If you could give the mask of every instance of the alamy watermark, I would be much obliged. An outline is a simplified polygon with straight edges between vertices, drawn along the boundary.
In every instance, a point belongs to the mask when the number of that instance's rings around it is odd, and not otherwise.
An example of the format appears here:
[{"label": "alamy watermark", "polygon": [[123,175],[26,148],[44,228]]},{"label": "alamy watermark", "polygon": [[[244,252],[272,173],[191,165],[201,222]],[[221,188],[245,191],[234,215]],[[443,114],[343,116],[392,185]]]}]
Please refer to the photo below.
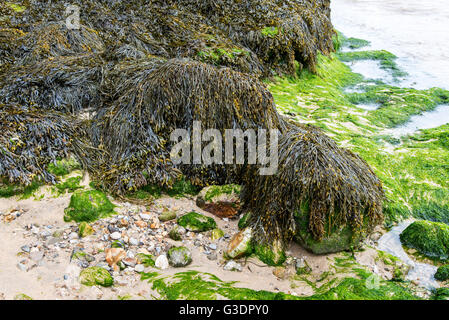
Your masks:
[{"label": "alamy watermark", "polygon": [[[191,135],[187,129],[177,129],[172,132],[170,139],[175,144],[171,150],[171,159],[174,164],[189,164],[200,165],[245,164],[260,165],[259,175],[274,175],[278,169],[278,148],[279,130],[275,129],[268,130],[264,129],[255,130],[251,129],[244,131],[240,129],[228,129],[224,130],[224,140],[222,133],[217,129],[208,129],[202,132],[202,125],[200,121],[194,121]],[[203,148],[203,143],[210,142]],[[245,151],[245,143],[247,147]]]}]

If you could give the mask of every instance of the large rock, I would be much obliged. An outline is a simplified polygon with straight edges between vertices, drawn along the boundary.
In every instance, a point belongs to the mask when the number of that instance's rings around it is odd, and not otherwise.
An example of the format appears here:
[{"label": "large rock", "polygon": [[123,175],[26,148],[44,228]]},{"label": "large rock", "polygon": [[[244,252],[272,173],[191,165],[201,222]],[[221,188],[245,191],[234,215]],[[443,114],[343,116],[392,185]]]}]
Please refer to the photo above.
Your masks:
[{"label": "large rock", "polygon": [[73,194],[70,201],[69,207],[65,209],[65,213],[64,220],[67,222],[73,221],[78,222],[91,222],[109,215],[113,213],[115,207],[104,193],[96,190],[90,190],[88,191],[78,191]]},{"label": "large rock", "polygon": [[216,223],[214,219],[192,211],[189,213],[179,218],[177,221],[178,224],[186,229],[186,230],[196,232],[203,232],[211,230],[216,228]]},{"label": "large rock", "polygon": [[224,218],[231,218],[237,215],[238,211],[240,207],[240,195],[241,187],[238,185],[230,184],[228,185],[215,185],[206,187],[201,191],[197,197],[196,202],[197,206],[201,208],[206,211],[210,212],[219,217]]},{"label": "large rock", "polygon": [[429,258],[445,261],[449,259],[449,226],[443,223],[434,222],[421,220],[422,221],[416,221],[411,224],[401,233],[400,238],[402,244],[407,247],[415,250]]},{"label": "large rock", "polygon": [[82,270],[79,276],[80,280],[80,282],[84,285],[89,286],[100,285],[98,286],[108,287],[112,286],[114,281],[113,278],[109,272],[105,269],[101,267],[90,267]]},{"label": "large rock", "polygon": [[319,255],[339,252],[358,247],[363,239],[368,235],[364,231],[356,235],[354,233],[349,225],[337,226],[333,226],[332,230],[329,233],[329,227],[326,223],[325,228],[326,232],[321,240],[317,241],[309,231],[309,211],[307,206],[303,206],[301,212],[297,212],[295,216],[297,223],[297,230],[295,236],[295,240],[303,247],[309,251]]},{"label": "large rock", "polygon": [[192,262],[192,258],[190,250],[185,247],[174,247],[169,250],[167,255],[168,257],[169,264],[174,267],[184,267],[188,265]]}]

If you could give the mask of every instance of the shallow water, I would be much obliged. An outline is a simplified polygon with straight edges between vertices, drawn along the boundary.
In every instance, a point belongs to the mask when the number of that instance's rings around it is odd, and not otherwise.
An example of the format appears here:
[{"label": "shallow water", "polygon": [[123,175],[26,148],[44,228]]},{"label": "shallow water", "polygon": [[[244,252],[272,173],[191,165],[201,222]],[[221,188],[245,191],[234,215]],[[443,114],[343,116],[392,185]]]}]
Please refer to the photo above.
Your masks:
[{"label": "shallow water", "polygon": [[426,129],[435,128],[445,124],[449,123],[449,105],[441,105],[434,109],[433,111],[425,112],[421,115],[416,115],[411,117],[409,122],[402,126],[395,128],[387,130],[387,133],[392,135],[396,137],[404,136],[408,134],[412,134],[421,129]]},{"label": "shallow water", "polygon": [[416,262],[410,258],[403,248],[399,237],[403,230],[405,230],[413,221],[411,220],[401,222],[378,240],[378,249],[386,252],[398,258],[411,267],[405,280],[416,281],[422,286],[430,290],[436,288],[440,287],[439,283],[435,280],[434,275],[437,271],[437,267],[424,263]]},{"label": "shallow water", "polygon": [[361,38],[371,41],[371,46],[362,49],[388,50],[398,56],[397,64],[410,75],[400,85],[406,87],[413,87],[419,89],[434,87],[449,89],[449,8],[448,0],[331,0],[332,20],[335,28],[347,36]]},{"label": "shallow water", "polygon": [[358,73],[362,75],[367,79],[377,80],[381,80],[388,84],[395,84],[394,79],[388,71],[381,69],[378,61],[372,60],[359,60],[357,61],[349,62],[345,63],[350,67],[353,72]]}]

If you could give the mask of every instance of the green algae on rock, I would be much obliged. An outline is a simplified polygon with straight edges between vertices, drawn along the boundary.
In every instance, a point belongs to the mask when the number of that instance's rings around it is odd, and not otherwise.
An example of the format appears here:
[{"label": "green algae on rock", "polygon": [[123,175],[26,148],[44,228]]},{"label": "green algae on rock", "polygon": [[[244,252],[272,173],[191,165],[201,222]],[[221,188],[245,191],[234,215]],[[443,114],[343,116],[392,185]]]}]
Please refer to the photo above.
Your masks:
[{"label": "green algae on rock", "polygon": [[227,258],[233,259],[237,259],[251,254],[253,249],[252,244],[252,232],[251,228],[247,228],[234,235],[234,236],[229,243],[228,247],[226,251],[225,256]]},{"label": "green algae on rock", "polygon": [[436,279],[440,281],[445,281],[449,280],[449,265],[446,265],[439,267],[437,271],[434,276],[435,278]]},{"label": "green algae on rock", "polygon": [[203,232],[211,230],[216,228],[216,223],[214,219],[203,215],[193,211],[177,219],[177,223],[181,226],[190,231],[197,232]]},{"label": "green algae on rock", "polygon": [[114,280],[110,273],[105,269],[101,267],[89,267],[81,271],[79,277],[81,284],[88,286],[93,286],[97,285],[105,287],[109,287],[113,285]]},{"label": "green algae on rock", "polygon": [[239,220],[238,224],[238,228],[241,230],[247,227],[249,222],[249,219],[251,214],[252,213],[248,212],[243,215],[243,217]]},{"label": "green algae on rock", "polygon": [[103,217],[105,217],[113,213],[115,207],[104,193],[100,191],[94,190],[87,191],[78,191],[73,194],[71,198],[69,206],[65,210],[64,221],[69,222],[69,221],[82,222],[92,222]]},{"label": "green algae on rock", "polygon": [[170,249],[169,248],[167,255],[168,260],[170,265],[174,267],[184,267],[188,265],[192,262],[192,257],[191,253],[189,249],[185,247],[174,247]]},{"label": "green algae on rock", "polygon": [[253,252],[261,261],[270,266],[280,266],[285,262],[287,258],[285,252],[284,246],[280,239],[271,243],[262,245],[257,243],[253,244]]},{"label": "green algae on rock", "polygon": [[80,238],[86,237],[95,233],[95,231],[92,226],[91,226],[86,222],[84,221],[80,223],[78,227],[78,234]]},{"label": "green algae on rock", "polygon": [[441,260],[444,261],[449,259],[449,226],[445,224],[435,222],[420,220],[422,221],[415,221],[410,225],[401,233],[400,238],[402,244],[407,247],[416,250],[421,254],[431,259]]}]

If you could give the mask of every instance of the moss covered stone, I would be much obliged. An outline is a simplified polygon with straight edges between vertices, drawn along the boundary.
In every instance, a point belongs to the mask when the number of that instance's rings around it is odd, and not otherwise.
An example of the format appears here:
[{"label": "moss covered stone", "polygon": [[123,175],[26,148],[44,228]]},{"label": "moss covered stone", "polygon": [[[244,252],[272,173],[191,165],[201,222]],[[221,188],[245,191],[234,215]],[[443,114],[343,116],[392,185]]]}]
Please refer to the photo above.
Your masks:
[{"label": "moss covered stone", "polygon": [[184,267],[188,265],[192,262],[192,256],[190,250],[185,247],[174,247],[168,250],[167,257],[170,265],[174,267]]},{"label": "moss covered stone", "polygon": [[197,232],[203,232],[211,230],[216,228],[216,223],[214,219],[203,215],[193,211],[177,219],[177,223],[181,226],[185,228],[190,231]]},{"label": "moss covered stone", "polygon": [[400,238],[403,245],[416,250],[421,254],[429,258],[439,260],[449,260],[449,226],[442,223],[421,220],[414,222],[410,225],[401,233]]},{"label": "moss covered stone", "polygon": [[261,261],[270,266],[279,266],[284,263],[286,259],[286,255],[282,245],[279,241],[275,241],[271,246],[265,245],[254,245],[253,248],[255,254]]},{"label": "moss covered stone", "polygon": [[73,171],[81,168],[81,165],[73,158],[70,158],[66,159],[58,160],[54,162],[49,164],[48,168],[48,172],[57,176],[64,176],[72,172]]},{"label": "moss covered stone", "polygon": [[434,274],[435,279],[439,280],[440,281],[444,281],[449,280],[449,265],[446,265],[439,267],[435,275]]},{"label": "moss covered stone", "polygon": [[80,282],[84,285],[89,286],[100,285],[98,286],[108,287],[112,286],[114,281],[112,276],[111,275],[106,269],[99,267],[91,267],[84,269],[80,274]]},{"label": "moss covered stone", "polygon": [[87,191],[78,191],[72,195],[70,202],[69,207],[65,209],[65,213],[64,220],[67,222],[71,221],[80,222],[91,222],[111,214],[113,211],[115,206],[113,205],[104,193],[96,190],[91,190]]},{"label": "moss covered stone", "polygon": [[334,226],[331,230],[327,222],[324,229],[326,230],[325,234],[321,240],[316,240],[309,231],[309,211],[307,205],[303,205],[300,212],[298,212],[295,216],[297,223],[297,231],[295,235],[295,240],[306,249],[316,254],[325,254],[334,253],[347,250],[359,246],[360,242],[364,239],[366,233],[355,234],[352,230],[350,226],[346,225]]},{"label": "moss covered stone", "polygon": [[211,235],[210,236],[212,240],[217,240],[223,237],[224,235],[224,231],[218,228],[216,228],[211,231]]},{"label": "moss covered stone", "polygon": [[78,231],[79,237],[81,237],[82,238],[93,234],[95,231],[88,223],[83,221],[79,224]]},{"label": "moss covered stone", "polygon": [[198,194],[196,202],[199,207],[203,207],[209,203],[215,204],[222,203],[238,203],[240,199],[241,186],[234,184],[230,184],[228,185],[214,185],[203,188],[199,194]]},{"label": "moss covered stone", "polygon": [[251,215],[251,213],[249,212],[245,214],[244,215],[239,221],[238,224],[238,228],[241,230],[247,227],[249,223],[249,219]]},{"label": "moss covered stone", "polygon": [[438,288],[435,292],[433,298],[435,300],[449,300],[449,288],[444,287],[442,288]]},{"label": "moss covered stone", "polygon": [[159,220],[163,222],[164,222],[176,219],[177,215],[178,214],[174,211],[165,211],[159,216]]}]

